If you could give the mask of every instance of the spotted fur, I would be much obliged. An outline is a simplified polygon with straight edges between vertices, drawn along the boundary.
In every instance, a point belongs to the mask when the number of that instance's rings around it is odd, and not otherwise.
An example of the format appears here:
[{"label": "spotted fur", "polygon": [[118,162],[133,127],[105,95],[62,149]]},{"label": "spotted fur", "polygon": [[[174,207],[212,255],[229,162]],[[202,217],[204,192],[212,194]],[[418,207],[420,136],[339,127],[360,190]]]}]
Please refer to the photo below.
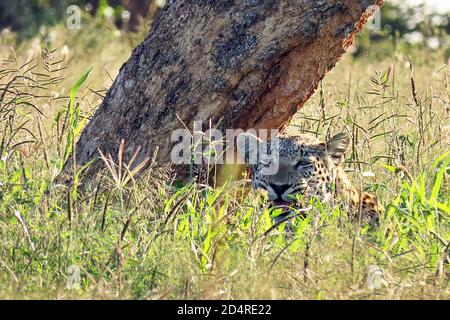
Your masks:
[{"label": "spotted fur", "polygon": [[324,203],[336,198],[340,198],[346,201],[350,208],[363,221],[376,226],[383,211],[382,206],[374,195],[361,191],[352,185],[342,166],[343,158],[350,145],[350,138],[345,134],[341,133],[324,142],[310,135],[302,135],[278,138],[271,141],[264,142],[255,136],[246,133],[238,136],[238,151],[244,157],[252,172],[252,184],[254,189],[261,189],[267,191],[269,200],[276,205],[292,204],[293,199],[301,195],[303,199],[307,201],[314,196]]}]

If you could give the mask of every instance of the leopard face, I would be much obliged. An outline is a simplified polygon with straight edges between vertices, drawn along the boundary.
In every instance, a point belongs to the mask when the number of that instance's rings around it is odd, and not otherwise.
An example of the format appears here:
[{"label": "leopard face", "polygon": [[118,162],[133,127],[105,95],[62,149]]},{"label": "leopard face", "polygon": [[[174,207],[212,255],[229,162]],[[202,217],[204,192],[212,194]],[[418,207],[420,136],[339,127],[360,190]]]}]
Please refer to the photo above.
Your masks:
[{"label": "leopard face", "polygon": [[284,206],[292,204],[299,197],[307,201],[313,196],[318,198],[323,203],[328,202],[334,197],[344,198],[353,209],[360,212],[364,219],[371,224],[377,224],[382,207],[375,196],[365,192],[361,192],[351,184],[342,167],[344,157],[350,146],[350,137],[342,132],[324,142],[310,135],[302,135],[276,138],[271,141],[263,141],[251,134],[245,133],[238,136],[238,152],[250,167],[252,174],[252,184],[254,189],[261,189],[267,192],[269,201],[278,206]]},{"label": "leopard face", "polygon": [[[329,201],[332,196],[331,182],[334,174],[348,148],[350,140],[347,135],[340,134],[325,142],[309,135],[303,135],[278,138],[272,141],[263,142],[253,135],[243,133],[238,140],[238,150],[244,156],[252,171],[252,184],[255,189],[262,189],[267,191],[269,200],[277,204],[292,202],[299,194],[307,199],[313,196],[317,197],[323,202]],[[258,160],[252,163],[251,158]]]}]

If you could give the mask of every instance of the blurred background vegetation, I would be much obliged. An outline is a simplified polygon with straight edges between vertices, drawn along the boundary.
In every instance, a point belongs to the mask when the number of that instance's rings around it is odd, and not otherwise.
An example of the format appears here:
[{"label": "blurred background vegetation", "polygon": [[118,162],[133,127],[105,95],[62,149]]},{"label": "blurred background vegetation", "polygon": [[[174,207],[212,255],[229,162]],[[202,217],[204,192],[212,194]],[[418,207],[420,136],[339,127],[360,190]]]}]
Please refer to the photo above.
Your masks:
[{"label": "blurred background vegetation", "polygon": [[9,28],[13,31],[19,32],[22,38],[30,37],[43,32],[46,27],[54,25],[64,20],[67,15],[67,8],[72,5],[78,5],[86,14],[115,23],[118,27],[127,30],[136,31],[138,26],[147,19],[151,19],[159,7],[163,6],[165,1],[157,0],[19,0],[15,1],[5,0],[0,0],[0,28]]},{"label": "blurred background vegetation", "polygon": [[[64,22],[68,15],[67,8],[72,5],[76,5],[80,7],[84,21],[94,21],[103,24],[112,24],[120,30],[125,31],[138,32],[143,29],[147,30],[149,24],[161,7],[165,5],[166,0],[19,0],[15,1],[5,0],[0,0],[0,30],[4,29],[3,33],[10,31],[17,33],[16,40],[20,42],[35,36],[47,37],[51,26]],[[439,12],[435,10],[430,10],[430,6],[425,4],[407,5],[400,1],[386,1],[381,13],[381,29],[369,30],[359,35],[358,48],[354,48],[354,55],[359,56],[369,51],[373,51],[372,42],[376,42],[382,44],[415,46],[424,45],[432,49],[449,48],[450,44],[447,36],[450,32],[450,25],[449,12]],[[447,52],[447,58],[450,57],[450,48]],[[382,45],[380,53],[386,49]],[[400,40],[406,40],[402,44]]]},{"label": "blurred background vegetation", "polygon": [[[434,50],[441,48],[449,48],[450,44],[448,36],[450,32],[450,25],[449,12],[439,12],[434,10],[430,10],[430,6],[425,2],[421,4],[412,6],[404,5],[409,1],[400,2],[386,1],[381,12],[381,28],[376,30],[374,28],[368,29],[359,34],[358,49],[354,52],[356,56],[369,52],[374,52],[374,48],[380,48],[376,52],[383,54],[387,48],[383,45],[393,46],[394,50],[404,45],[404,52],[410,51],[411,47],[424,46]],[[447,49],[446,57],[450,57],[450,51]],[[377,46],[372,46],[375,41]]]}]

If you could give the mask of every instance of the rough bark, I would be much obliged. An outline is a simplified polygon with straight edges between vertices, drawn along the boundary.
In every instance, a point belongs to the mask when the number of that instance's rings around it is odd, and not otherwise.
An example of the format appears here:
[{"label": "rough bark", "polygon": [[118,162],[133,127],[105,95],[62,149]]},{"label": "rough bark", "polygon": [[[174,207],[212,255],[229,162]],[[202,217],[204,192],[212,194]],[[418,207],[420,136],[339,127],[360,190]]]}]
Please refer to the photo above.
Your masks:
[{"label": "rough bark", "polygon": [[[81,135],[76,150],[76,160],[79,167],[96,157],[99,148],[105,153],[116,154],[121,139],[125,139],[127,158],[138,146],[142,147],[137,162],[151,155],[159,147],[157,162],[164,164],[170,162],[171,143],[170,139],[172,131],[186,125],[191,129],[194,121],[212,122],[213,126],[223,129],[227,128],[285,128],[294,114],[301,108],[317,87],[320,81],[353,42],[355,34],[361,29],[371,14],[370,5],[382,5],[383,0],[188,0],[184,1],[170,1],[157,17],[148,36],[133,52],[128,62],[122,67],[118,76],[100,107]],[[66,173],[72,167],[67,164]]]}]

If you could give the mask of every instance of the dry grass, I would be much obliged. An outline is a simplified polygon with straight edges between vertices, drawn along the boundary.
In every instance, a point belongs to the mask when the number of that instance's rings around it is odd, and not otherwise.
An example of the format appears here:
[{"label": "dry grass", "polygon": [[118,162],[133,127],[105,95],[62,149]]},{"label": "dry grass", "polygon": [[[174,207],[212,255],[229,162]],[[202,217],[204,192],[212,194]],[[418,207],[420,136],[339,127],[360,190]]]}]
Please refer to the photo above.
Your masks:
[{"label": "dry grass", "polygon": [[[216,189],[201,185],[173,186],[170,169],[152,166],[144,176],[135,180],[124,164],[106,155],[102,156],[109,167],[83,191],[54,184],[54,179],[79,132],[99,101],[137,40],[103,26],[90,24],[78,33],[70,33],[62,28],[47,46],[58,50],[43,49],[36,40],[9,47],[14,44],[14,35],[2,35],[0,46],[0,124],[0,298],[82,298],[103,299],[108,298],[171,299],[175,298],[278,299],[450,299],[448,255],[450,237],[449,162],[449,70],[444,64],[444,54],[415,47],[411,52],[414,69],[411,74],[409,58],[404,49],[392,50],[382,61],[367,57],[355,59],[348,55],[325,80],[322,87],[295,118],[289,132],[311,132],[323,137],[342,130],[353,136],[353,148],[346,161],[356,184],[378,194],[386,207],[388,213],[378,231],[357,227],[342,208],[316,203],[308,218],[297,218],[294,222],[295,238],[285,239],[282,225],[267,234],[272,225],[267,205],[255,192],[243,197],[248,187],[245,183],[235,182]],[[68,97],[74,84],[93,65],[94,69],[73,100]],[[395,233],[385,238],[387,225],[393,225]],[[380,270],[378,278],[372,270]]]}]

